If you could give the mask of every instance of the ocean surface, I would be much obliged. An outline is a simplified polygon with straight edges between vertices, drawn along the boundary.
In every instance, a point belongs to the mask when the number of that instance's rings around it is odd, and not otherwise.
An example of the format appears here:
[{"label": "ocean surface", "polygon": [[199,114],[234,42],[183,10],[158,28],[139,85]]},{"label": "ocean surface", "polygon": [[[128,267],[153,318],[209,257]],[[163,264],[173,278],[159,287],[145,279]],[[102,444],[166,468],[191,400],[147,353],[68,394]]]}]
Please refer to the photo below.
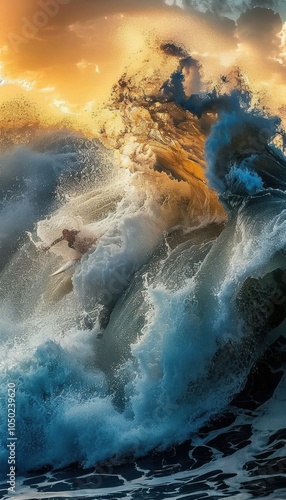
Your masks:
[{"label": "ocean surface", "polygon": [[[25,128],[1,137],[0,184],[1,400],[1,498],[38,499],[248,499],[259,497],[282,500],[286,498],[286,463],[285,446],[286,384],[285,373],[286,351],[286,163],[279,117],[270,116],[255,103],[250,90],[237,81],[233,88],[217,88],[209,93],[185,95],[184,82],[187,68],[197,68],[195,61],[170,45],[160,47],[165,59],[179,60],[167,79],[162,80],[157,70],[134,77],[124,75],[115,88],[108,108],[109,116],[96,140],[67,129]],[[43,248],[59,237],[64,228],[79,230],[82,238],[98,239],[77,264],[64,273],[50,277],[61,265],[77,257],[64,241],[44,253]]]}]

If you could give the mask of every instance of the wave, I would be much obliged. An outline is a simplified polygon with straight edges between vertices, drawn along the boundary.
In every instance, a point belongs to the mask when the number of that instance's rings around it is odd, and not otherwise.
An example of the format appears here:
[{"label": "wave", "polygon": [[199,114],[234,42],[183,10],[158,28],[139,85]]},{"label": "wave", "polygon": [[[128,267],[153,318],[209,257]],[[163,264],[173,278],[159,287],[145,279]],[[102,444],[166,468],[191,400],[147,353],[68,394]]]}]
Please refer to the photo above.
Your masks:
[{"label": "wave", "polygon": [[[6,232],[3,236],[3,266],[1,274],[1,348],[6,357],[1,363],[1,403],[4,415],[7,383],[15,382],[17,393],[17,454],[19,471],[47,466],[60,467],[77,462],[85,468],[99,461],[142,455],[157,447],[161,449],[188,438],[217,413],[242,389],[251,366],[278,333],[285,318],[285,246],[286,242],[285,177],[285,157],[271,143],[278,130],[279,120],[256,110],[244,92],[208,96],[195,96],[178,100],[171,87],[163,84],[158,95],[145,95],[125,112],[125,130],[112,137],[113,148],[117,150],[116,163],[107,150],[110,139],[105,135],[100,141],[82,142],[80,137],[73,135],[50,141],[43,136],[41,150],[27,146],[6,151],[2,158],[1,218]],[[63,261],[73,258],[73,250],[66,247],[64,242],[55,246],[49,254],[43,253],[24,237],[25,231],[34,230],[33,237],[43,245],[49,244],[67,226],[98,238],[98,244],[85,254],[75,270],[52,279],[48,277]],[[121,81],[119,98],[113,102],[117,114],[124,106]],[[4,421],[0,426],[3,443],[6,438],[6,425]],[[146,118],[138,134],[130,133],[142,120]],[[6,464],[7,450],[1,450],[1,458]]]}]

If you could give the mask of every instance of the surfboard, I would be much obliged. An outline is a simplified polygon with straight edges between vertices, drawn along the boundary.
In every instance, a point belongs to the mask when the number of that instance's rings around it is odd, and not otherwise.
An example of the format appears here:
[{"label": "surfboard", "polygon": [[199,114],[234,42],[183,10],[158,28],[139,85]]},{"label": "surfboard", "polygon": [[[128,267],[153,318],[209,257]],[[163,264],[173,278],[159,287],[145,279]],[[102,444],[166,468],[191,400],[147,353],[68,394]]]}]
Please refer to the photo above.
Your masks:
[{"label": "surfboard", "polygon": [[52,274],[51,273],[50,277],[53,277],[65,272],[75,266],[76,266],[80,259],[74,259],[67,262],[67,263],[62,266]]}]

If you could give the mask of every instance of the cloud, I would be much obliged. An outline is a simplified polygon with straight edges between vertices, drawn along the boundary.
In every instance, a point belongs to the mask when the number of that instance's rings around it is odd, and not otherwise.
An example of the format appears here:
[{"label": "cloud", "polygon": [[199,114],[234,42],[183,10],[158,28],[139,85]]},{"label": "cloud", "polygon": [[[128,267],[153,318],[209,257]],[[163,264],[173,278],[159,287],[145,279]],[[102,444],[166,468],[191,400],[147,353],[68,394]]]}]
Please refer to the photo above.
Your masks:
[{"label": "cloud", "polygon": [[274,8],[276,7],[277,2],[274,1],[276,0],[251,0],[250,5],[251,7],[255,7],[259,6],[263,7]]},{"label": "cloud", "polygon": [[284,0],[183,0],[186,8],[197,10],[203,12],[212,12],[213,14],[227,16],[232,18],[236,18],[243,12],[247,9],[259,6],[259,7],[263,7],[272,8],[275,10],[283,10],[283,4]]},{"label": "cloud", "polygon": [[123,13],[140,11],[145,9],[156,8],[164,6],[163,0],[124,0],[120,2],[116,0],[106,0],[103,2],[91,0],[22,0],[16,5],[12,2],[7,2],[7,0],[0,0],[1,15],[0,24],[0,36],[2,40],[10,33],[20,36],[26,36],[29,32],[32,36],[37,29],[41,32],[45,28],[50,26],[64,28],[71,24],[78,22],[84,22],[89,20],[116,14]]},{"label": "cloud", "polygon": [[259,7],[254,7],[256,8],[246,10],[239,18],[237,21],[236,35],[240,43],[244,43],[251,46],[260,51],[264,52],[265,55],[269,55],[278,51],[281,42],[277,35],[281,32],[283,25],[281,18],[279,14],[270,9]]}]

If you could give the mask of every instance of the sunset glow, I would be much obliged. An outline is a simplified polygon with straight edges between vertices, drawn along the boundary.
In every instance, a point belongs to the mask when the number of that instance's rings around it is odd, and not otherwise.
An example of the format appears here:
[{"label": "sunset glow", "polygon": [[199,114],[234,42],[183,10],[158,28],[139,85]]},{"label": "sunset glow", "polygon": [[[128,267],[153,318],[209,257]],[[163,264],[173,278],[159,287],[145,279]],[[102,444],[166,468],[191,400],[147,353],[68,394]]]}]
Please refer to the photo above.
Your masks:
[{"label": "sunset glow", "polygon": [[[225,23],[215,23],[193,12],[186,12],[175,2],[166,2],[159,7],[148,1],[142,13],[138,2],[136,9],[127,0],[117,12],[116,2],[107,2],[105,6],[96,2],[87,2],[51,0],[23,0],[16,8],[14,4],[1,0],[0,5],[2,12],[0,27],[1,91],[1,101],[11,97],[10,86],[14,87],[15,97],[21,92],[27,93],[29,100],[41,101],[49,116],[53,108],[65,115],[78,116],[89,128],[94,129],[91,115],[95,108],[108,100],[112,87],[124,72],[135,73],[156,50],[158,55],[149,64],[148,72],[156,66],[164,73],[176,68],[176,60],[169,62],[167,69],[163,57],[158,51],[158,39],[175,40],[204,63],[204,83],[206,90],[210,79],[219,78],[222,72],[228,73],[237,65],[244,71],[256,89],[262,92],[262,97],[275,113],[283,103],[284,95],[281,85],[285,75],[285,23],[282,32],[277,21],[273,20],[278,32],[272,31],[273,50],[267,54],[268,47],[263,40],[253,43],[252,39],[242,39],[242,32],[235,30],[230,20],[227,29]],[[171,6],[174,10],[170,17]]]},{"label": "sunset glow", "polygon": [[0,353],[0,488],[2,500],[74,499],[215,499],[285,498],[286,319],[286,0],[0,0]]}]

